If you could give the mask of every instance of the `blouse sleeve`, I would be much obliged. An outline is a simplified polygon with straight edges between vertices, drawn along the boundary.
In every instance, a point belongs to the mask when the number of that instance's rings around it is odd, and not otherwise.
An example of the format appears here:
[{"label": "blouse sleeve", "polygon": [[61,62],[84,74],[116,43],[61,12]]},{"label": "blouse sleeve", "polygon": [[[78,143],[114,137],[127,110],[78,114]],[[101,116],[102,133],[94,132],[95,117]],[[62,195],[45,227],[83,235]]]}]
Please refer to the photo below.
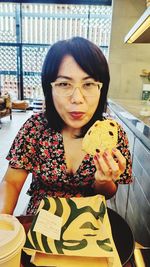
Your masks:
[{"label": "blouse sleeve", "polygon": [[35,164],[34,164],[36,156],[36,132],[37,132],[34,121],[34,117],[33,116],[27,120],[20,129],[17,135],[14,140],[7,156],[6,159],[9,160],[9,165],[13,168],[25,169],[26,170],[30,172],[32,172],[33,168]]},{"label": "blouse sleeve", "polygon": [[125,157],[126,161],[126,168],[123,174],[121,174],[119,178],[116,182],[118,184],[128,184],[132,182],[132,164],[131,155],[129,149],[129,144],[126,132],[123,129],[119,124],[118,126],[118,139],[117,150],[118,148],[124,157]]}]

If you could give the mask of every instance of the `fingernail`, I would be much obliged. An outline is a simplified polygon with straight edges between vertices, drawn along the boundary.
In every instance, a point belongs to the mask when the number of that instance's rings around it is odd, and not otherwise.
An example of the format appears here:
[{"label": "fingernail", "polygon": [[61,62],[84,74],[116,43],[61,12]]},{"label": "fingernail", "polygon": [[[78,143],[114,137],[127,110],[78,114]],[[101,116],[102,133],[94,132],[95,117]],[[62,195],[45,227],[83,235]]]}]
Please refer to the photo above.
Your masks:
[{"label": "fingernail", "polygon": [[97,153],[96,155],[97,159],[100,158],[100,154]]},{"label": "fingernail", "polygon": [[95,154],[94,159],[95,160],[97,160],[97,156]]},{"label": "fingernail", "polygon": [[108,156],[108,151],[106,149],[104,152],[105,157],[106,156]]}]

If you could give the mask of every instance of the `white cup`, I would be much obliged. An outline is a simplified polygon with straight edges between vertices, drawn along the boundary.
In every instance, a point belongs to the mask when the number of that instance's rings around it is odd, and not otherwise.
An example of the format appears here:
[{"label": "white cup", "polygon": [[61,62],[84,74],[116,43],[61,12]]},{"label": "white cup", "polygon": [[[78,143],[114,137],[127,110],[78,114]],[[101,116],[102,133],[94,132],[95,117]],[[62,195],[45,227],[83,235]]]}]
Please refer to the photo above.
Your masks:
[{"label": "white cup", "polygon": [[11,215],[5,214],[0,214],[0,267],[20,267],[21,261],[21,252],[25,242],[26,236],[25,231],[22,225],[17,218]]}]

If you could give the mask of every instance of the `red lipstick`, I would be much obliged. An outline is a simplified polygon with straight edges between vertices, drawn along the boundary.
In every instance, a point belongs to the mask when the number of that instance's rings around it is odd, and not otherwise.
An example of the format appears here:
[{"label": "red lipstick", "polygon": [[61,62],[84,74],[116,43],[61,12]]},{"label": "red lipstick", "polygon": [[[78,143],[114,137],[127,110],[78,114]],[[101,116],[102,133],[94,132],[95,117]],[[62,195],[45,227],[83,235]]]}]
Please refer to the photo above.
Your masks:
[{"label": "red lipstick", "polygon": [[80,112],[72,111],[74,112],[70,112],[71,117],[74,119],[81,119],[83,117],[84,113],[85,112]]}]

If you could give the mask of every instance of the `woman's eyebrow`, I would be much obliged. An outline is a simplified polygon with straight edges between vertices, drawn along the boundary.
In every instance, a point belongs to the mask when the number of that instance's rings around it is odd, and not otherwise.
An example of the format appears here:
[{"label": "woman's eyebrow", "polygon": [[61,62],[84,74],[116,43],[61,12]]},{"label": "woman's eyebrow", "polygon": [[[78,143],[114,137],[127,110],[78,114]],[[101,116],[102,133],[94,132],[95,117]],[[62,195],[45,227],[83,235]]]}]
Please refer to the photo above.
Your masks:
[{"label": "woman's eyebrow", "polygon": [[93,79],[91,76],[87,76],[82,79],[82,80]]},{"label": "woman's eyebrow", "polygon": [[72,78],[68,76],[60,75],[59,76],[58,74],[57,79],[61,78],[64,79],[72,80]]},{"label": "woman's eyebrow", "polygon": [[[57,79],[61,78],[64,79],[72,80],[74,79],[70,77],[65,75],[59,75],[58,74]],[[83,81],[89,79],[94,79],[90,76],[85,76],[87,77],[82,78]]]}]

